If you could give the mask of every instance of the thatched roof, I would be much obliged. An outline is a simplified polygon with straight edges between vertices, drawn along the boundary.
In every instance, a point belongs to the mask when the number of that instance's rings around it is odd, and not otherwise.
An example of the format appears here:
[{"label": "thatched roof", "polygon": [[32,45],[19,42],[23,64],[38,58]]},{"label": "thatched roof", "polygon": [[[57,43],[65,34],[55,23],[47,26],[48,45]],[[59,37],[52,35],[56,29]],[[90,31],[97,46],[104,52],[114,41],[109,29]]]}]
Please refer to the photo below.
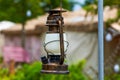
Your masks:
[{"label": "thatched roof", "polygon": [[120,24],[118,23],[112,23],[111,26],[112,28],[119,32],[120,32]]},{"label": "thatched roof", "polygon": [[[64,13],[63,14],[65,24],[64,25],[66,30],[79,31],[92,31],[97,30],[98,16],[98,15],[93,16],[90,14],[88,14],[87,18],[86,15],[86,11],[82,9],[78,10],[80,11],[76,11],[74,12],[68,11]],[[45,28],[46,21],[48,14],[45,14],[45,15],[37,17],[37,18],[29,20],[28,22],[27,20],[25,27],[26,33],[36,33],[40,34],[39,33],[44,31],[48,28],[46,26]],[[113,8],[114,9],[110,9],[109,7],[106,7],[104,11],[104,21],[105,23],[108,19],[112,19],[115,18],[117,13],[117,9]],[[22,29],[22,24],[16,24],[16,25],[6,30],[4,30],[1,32],[5,34],[10,33],[20,33]]]},{"label": "thatched roof", "polygon": [[0,24],[0,31],[3,30],[7,29],[15,25],[15,23],[8,21],[1,21]]}]

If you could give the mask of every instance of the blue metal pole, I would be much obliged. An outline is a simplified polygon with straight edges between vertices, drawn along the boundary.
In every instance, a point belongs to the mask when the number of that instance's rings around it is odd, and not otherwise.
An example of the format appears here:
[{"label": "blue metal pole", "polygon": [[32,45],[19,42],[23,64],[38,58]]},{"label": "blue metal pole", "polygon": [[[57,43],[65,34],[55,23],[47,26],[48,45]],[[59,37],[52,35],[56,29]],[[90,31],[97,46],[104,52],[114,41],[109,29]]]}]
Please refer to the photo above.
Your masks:
[{"label": "blue metal pole", "polygon": [[98,0],[98,62],[99,66],[98,64],[99,74],[98,73],[99,76],[99,80],[104,80],[104,32],[103,19],[103,0]]}]

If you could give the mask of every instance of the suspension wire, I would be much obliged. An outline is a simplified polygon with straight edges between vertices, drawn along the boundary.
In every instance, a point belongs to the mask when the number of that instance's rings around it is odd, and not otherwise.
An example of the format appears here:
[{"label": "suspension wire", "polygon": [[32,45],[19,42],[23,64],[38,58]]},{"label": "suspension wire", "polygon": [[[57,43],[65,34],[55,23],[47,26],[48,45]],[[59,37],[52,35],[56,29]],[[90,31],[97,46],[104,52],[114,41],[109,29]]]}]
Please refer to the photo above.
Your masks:
[{"label": "suspension wire", "polygon": [[62,12],[62,0],[60,0],[60,9]]},{"label": "suspension wire", "polygon": [[50,10],[51,10],[53,6],[51,4],[51,0],[50,2]]}]

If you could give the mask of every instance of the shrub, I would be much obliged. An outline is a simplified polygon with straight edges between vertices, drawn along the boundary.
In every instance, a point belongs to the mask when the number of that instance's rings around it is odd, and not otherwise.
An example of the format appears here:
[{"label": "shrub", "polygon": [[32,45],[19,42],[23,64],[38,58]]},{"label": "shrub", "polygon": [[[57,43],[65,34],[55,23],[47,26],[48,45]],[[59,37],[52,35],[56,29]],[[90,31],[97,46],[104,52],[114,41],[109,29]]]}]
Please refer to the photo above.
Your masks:
[{"label": "shrub", "polygon": [[7,68],[5,72],[3,68],[3,70],[0,70],[0,80],[86,80],[88,79],[84,76],[86,75],[83,75],[82,71],[84,63],[85,62],[80,62],[80,63],[76,65],[71,65],[69,68],[70,72],[71,73],[67,75],[63,75],[59,74],[61,75],[51,74],[42,74],[40,73],[41,67],[41,63],[39,62],[33,62],[35,63],[28,65],[30,64],[24,64],[22,68],[16,70],[16,74],[14,75],[9,75],[7,74],[8,72]]}]

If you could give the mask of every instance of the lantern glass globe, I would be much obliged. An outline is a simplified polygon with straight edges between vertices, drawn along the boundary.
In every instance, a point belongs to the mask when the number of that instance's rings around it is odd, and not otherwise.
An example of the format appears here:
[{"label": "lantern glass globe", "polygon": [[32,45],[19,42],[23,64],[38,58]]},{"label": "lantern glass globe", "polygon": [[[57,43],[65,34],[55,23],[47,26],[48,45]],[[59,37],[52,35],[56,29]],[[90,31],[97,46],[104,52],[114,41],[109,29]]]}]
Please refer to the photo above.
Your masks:
[{"label": "lantern glass globe", "polygon": [[[60,40],[59,33],[47,33],[45,37],[45,48],[48,53],[55,53],[53,54],[57,55],[59,54],[60,56]],[[63,34],[64,38],[64,51],[68,50],[67,49],[67,45],[68,45],[66,38],[66,34],[65,33]]]}]

